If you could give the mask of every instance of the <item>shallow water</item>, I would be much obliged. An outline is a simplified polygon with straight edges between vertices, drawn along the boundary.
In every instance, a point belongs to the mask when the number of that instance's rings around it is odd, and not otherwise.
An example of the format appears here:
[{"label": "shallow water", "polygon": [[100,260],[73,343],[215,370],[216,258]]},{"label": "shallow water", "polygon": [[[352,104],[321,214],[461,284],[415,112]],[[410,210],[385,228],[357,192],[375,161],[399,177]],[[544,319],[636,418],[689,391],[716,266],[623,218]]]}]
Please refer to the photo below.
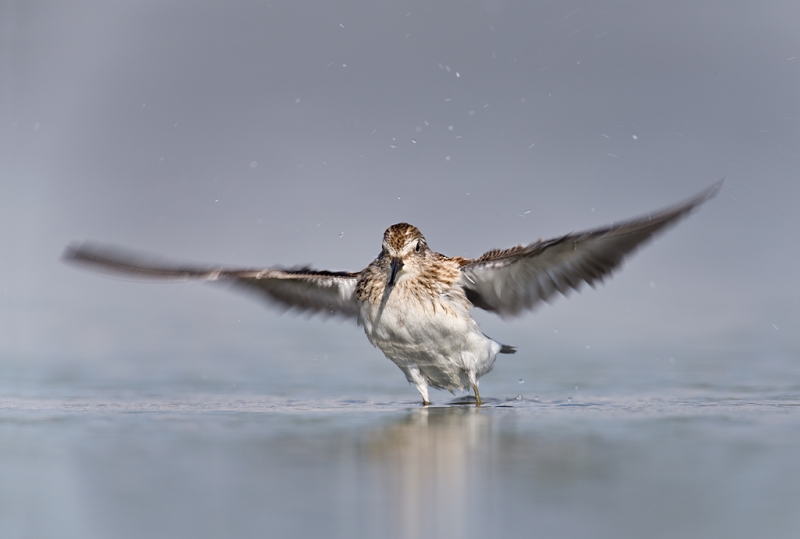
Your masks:
[{"label": "shallow water", "polygon": [[575,363],[568,372],[539,365],[539,382],[521,381],[505,365],[494,382],[484,379],[488,404],[478,409],[441,391],[434,394],[435,406],[419,407],[415,392],[391,377],[368,386],[365,379],[320,388],[292,386],[292,377],[261,388],[224,380],[201,380],[173,374],[156,379],[74,375],[46,376],[24,367],[5,374],[0,401],[0,523],[5,538],[58,537],[500,537],[798,537],[800,530],[800,391],[793,362],[762,363],[748,374],[746,360],[738,362],[696,361],[682,371],[666,361],[663,372],[630,362],[608,363],[600,372]]}]

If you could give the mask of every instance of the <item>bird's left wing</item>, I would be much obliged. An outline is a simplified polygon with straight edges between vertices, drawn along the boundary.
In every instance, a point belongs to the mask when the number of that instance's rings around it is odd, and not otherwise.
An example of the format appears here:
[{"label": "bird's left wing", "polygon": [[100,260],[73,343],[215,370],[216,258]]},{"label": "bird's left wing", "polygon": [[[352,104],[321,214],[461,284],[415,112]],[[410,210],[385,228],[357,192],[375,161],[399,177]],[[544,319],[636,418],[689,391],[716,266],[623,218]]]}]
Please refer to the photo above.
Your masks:
[{"label": "bird's left wing", "polygon": [[112,247],[84,244],[68,247],[63,256],[65,261],[90,266],[122,275],[143,279],[183,281],[188,280],[227,281],[239,286],[259,292],[273,304],[284,309],[355,318],[359,315],[354,294],[358,273],[319,271],[305,267],[288,269],[235,269],[211,266],[205,267],[164,263]]},{"label": "bird's left wing", "polygon": [[724,184],[722,180],[687,201],[657,212],[608,226],[503,250],[491,250],[475,260],[461,259],[462,281],[467,297],[476,307],[495,312],[502,316],[517,315],[543,301],[548,301],[557,293],[566,294],[571,290],[578,290],[584,282],[593,286],[619,266],[624,258],[661,231],[719,192]]}]

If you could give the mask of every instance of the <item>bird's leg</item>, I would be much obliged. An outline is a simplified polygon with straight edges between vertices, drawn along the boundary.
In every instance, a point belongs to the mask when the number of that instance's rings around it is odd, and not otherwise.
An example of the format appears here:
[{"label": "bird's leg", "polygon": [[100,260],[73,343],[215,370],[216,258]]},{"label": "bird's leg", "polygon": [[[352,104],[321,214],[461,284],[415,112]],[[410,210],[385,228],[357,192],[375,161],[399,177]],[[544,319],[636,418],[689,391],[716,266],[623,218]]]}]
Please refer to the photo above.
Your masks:
[{"label": "bird's leg", "polygon": [[473,384],[473,388],[475,395],[476,403],[476,407],[478,407],[482,405],[482,401],[479,393],[478,386],[477,382]]},{"label": "bird's leg", "polygon": [[423,400],[423,406],[427,406],[431,404],[428,395],[428,386],[427,381],[420,371],[419,366],[413,365],[408,367],[408,370],[406,371],[407,379],[409,382],[413,383],[421,395]]},{"label": "bird's leg", "polygon": [[428,388],[426,384],[419,384],[419,383],[415,385],[422,397],[423,402],[423,406],[427,406],[430,405],[430,401],[428,395]]}]

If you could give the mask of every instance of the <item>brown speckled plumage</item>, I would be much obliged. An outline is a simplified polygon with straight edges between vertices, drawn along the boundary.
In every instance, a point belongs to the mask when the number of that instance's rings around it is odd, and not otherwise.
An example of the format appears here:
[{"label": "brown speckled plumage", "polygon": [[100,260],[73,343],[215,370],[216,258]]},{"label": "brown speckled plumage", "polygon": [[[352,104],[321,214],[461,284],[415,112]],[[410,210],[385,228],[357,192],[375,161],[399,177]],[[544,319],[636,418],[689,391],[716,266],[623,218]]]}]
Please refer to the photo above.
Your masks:
[{"label": "brown speckled plumage", "polygon": [[425,239],[417,227],[406,223],[398,223],[390,227],[385,231],[383,239],[384,245],[395,251],[399,251],[404,246],[414,239],[421,239],[424,243]]},{"label": "brown speckled plumage", "polygon": [[379,255],[358,277],[355,293],[356,300],[363,302],[380,303],[387,288],[392,258],[403,258],[403,249],[412,244],[415,248],[407,253],[403,264],[416,263],[420,270],[413,283],[413,287],[399,286],[408,293],[425,299],[436,298],[449,290],[460,277],[460,265],[455,260],[430,250],[424,237],[415,226],[405,223],[399,223],[388,228],[384,234],[383,249]]}]

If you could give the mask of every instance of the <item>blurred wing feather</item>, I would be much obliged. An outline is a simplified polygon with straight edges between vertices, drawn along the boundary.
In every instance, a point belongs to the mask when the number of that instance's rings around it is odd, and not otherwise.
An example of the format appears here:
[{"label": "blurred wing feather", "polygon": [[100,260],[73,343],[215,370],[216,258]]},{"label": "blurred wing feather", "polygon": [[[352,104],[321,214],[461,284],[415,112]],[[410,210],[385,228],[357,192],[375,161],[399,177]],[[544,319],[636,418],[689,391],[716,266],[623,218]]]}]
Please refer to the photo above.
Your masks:
[{"label": "blurred wing feather", "polygon": [[476,307],[495,312],[502,316],[512,316],[533,308],[542,301],[549,302],[557,292],[565,296],[572,290],[579,290],[583,283],[593,286],[619,267],[625,257],[652,238],[655,234],[675,223],[702,203],[718,194],[724,184],[722,180],[687,201],[657,212],[612,225],[548,240],[541,240],[526,246],[519,246],[504,250],[491,250],[479,258],[462,263],[462,281],[468,298]]},{"label": "blurred wing feather", "polygon": [[289,269],[234,269],[210,266],[173,265],[130,253],[114,247],[103,247],[90,244],[68,247],[64,255],[64,260],[94,267],[98,269],[136,278],[175,281],[198,280],[231,282],[237,286],[256,291],[272,303],[286,309],[356,318],[359,313],[354,294],[358,274],[341,272],[317,271],[306,267]]}]

